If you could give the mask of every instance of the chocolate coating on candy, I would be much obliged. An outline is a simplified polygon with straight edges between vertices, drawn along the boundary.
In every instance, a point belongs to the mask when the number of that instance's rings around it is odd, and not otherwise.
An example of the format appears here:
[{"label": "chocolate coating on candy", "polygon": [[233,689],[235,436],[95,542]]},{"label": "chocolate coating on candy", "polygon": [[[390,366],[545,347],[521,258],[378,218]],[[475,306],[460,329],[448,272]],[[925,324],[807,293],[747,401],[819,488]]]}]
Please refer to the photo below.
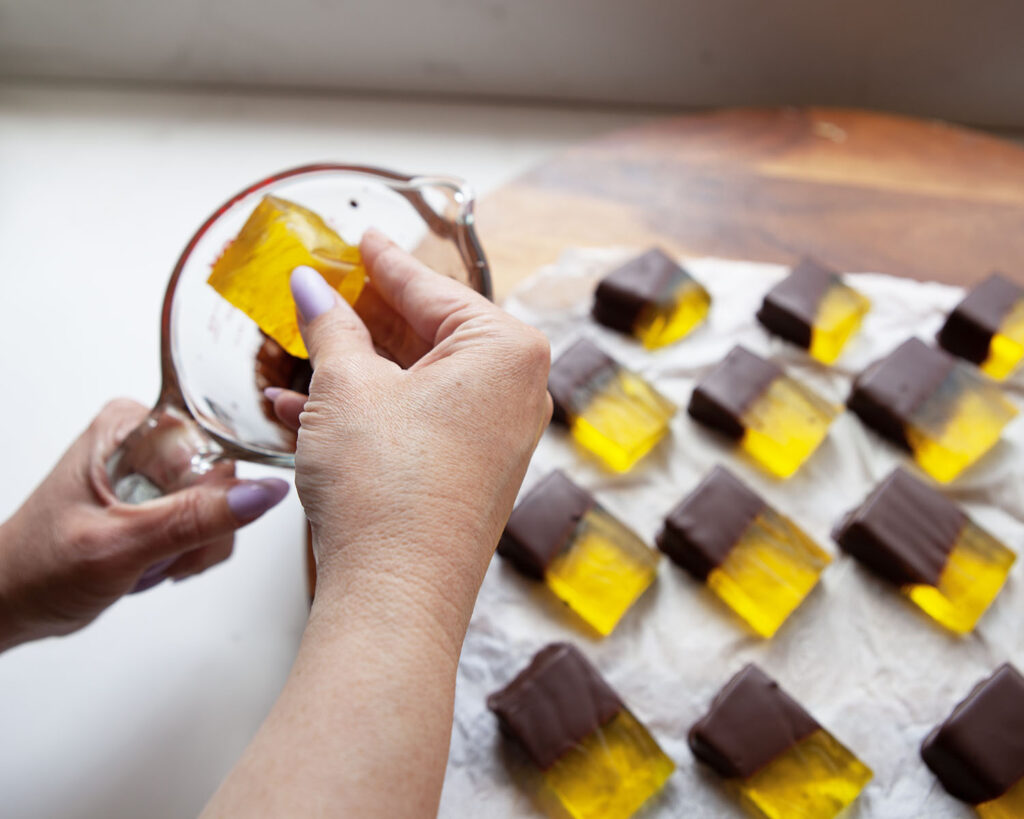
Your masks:
[{"label": "chocolate coating on candy", "polygon": [[841,281],[838,273],[806,258],[798,263],[789,276],[780,282],[767,293],[757,314],[758,320],[770,331],[806,349],[811,348],[812,330],[821,301],[830,288]]},{"label": "chocolate coating on candy", "polygon": [[743,668],[716,696],[707,715],[691,728],[688,739],[693,754],[723,777],[746,779],[802,740],[819,729],[820,725],[772,679],[752,663]]},{"label": "chocolate coating on candy", "polygon": [[939,344],[948,351],[975,364],[982,364],[988,356],[992,338],[998,331],[1003,320],[1018,300],[1024,298],[1024,289],[995,272],[971,291],[950,314],[938,335]]},{"label": "chocolate coating on candy", "polygon": [[899,586],[914,584],[936,585],[968,517],[957,506],[935,490],[901,469],[898,469],[873,490],[861,506],[850,513],[837,525],[832,536],[844,550],[855,557],[882,578]]},{"label": "chocolate coating on candy", "polygon": [[567,545],[580,520],[597,503],[592,495],[574,483],[560,471],[556,470],[548,475],[529,491],[512,512],[496,550],[501,556],[511,561],[521,572],[541,579],[548,565]]},{"label": "chocolate coating on candy", "polygon": [[574,646],[564,643],[556,643],[548,646],[535,655],[530,664],[503,689],[490,695],[487,700],[487,707],[496,714],[503,732],[520,743],[538,767],[545,770],[584,739],[616,716],[624,707],[620,699],[588,661]]},{"label": "chocolate coating on candy", "polygon": [[657,539],[658,548],[699,580],[705,581],[712,570],[721,564],[759,513],[766,507],[766,502],[724,467],[716,466],[702,481],[695,490],[676,506],[667,516],[662,530]]},{"label": "chocolate coating on candy", "polygon": [[1024,676],[1008,664],[998,669],[990,678],[979,683],[949,717],[926,738],[921,749],[922,757],[950,794],[968,803],[977,804],[1000,797],[1024,776]]},{"label": "chocolate coating on candy", "polygon": [[955,365],[955,359],[943,351],[929,346],[917,338],[911,338],[886,357],[869,366],[855,381],[847,406],[867,425],[894,443],[909,449],[904,425],[914,413],[939,387]]},{"label": "chocolate coating on candy", "polygon": [[690,277],[680,266],[660,249],[653,248],[640,256],[632,259],[610,273],[600,282],[596,290],[593,311],[594,319],[607,327],[627,333],[631,332],[645,309],[660,304],[672,296],[679,285]]},{"label": "chocolate coating on candy", "polygon": [[773,380],[784,373],[778,366],[737,345],[732,349],[725,359],[701,380],[693,391],[687,412],[695,419],[735,439],[743,438],[744,428],[740,419],[747,409],[764,391]]},{"label": "chocolate coating on candy", "polygon": [[559,356],[552,365],[549,376],[548,388],[553,400],[553,422],[568,424],[570,417],[582,407],[602,384],[613,376],[618,367],[615,361],[587,339],[580,339]]}]

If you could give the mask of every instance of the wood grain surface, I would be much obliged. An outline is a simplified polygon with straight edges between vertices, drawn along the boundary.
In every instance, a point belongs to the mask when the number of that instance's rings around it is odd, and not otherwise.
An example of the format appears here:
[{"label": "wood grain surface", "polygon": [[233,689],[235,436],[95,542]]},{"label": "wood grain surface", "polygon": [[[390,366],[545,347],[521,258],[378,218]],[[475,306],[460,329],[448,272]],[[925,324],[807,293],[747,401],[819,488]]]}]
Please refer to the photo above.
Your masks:
[{"label": "wood grain surface", "polygon": [[996,268],[1024,281],[1024,146],[959,126],[874,112],[821,108],[726,109],[665,119],[634,129],[613,133],[564,152],[482,199],[478,213],[480,236],[493,270],[498,300],[540,265],[553,262],[566,246],[659,245],[678,253],[786,263],[806,254],[846,271],[873,271],[968,285]]}]

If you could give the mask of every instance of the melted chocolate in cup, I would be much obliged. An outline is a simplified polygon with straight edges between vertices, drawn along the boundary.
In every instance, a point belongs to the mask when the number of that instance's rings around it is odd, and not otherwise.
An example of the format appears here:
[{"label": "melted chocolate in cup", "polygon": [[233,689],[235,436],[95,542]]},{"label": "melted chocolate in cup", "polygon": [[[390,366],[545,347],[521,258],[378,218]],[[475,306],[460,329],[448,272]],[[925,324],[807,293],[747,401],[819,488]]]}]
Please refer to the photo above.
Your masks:
[{"label": "melted chocolate in cup", "polygon": [[[267,387],[276,387],[301,393],[308,394],[313,371],[310,361],[290,355],[272,338],[264,334],[264,342],[257,352],[255,364],[255,380],[257,388],[261,395]],[[280,423],[274,411],[273,403],[264,396],[261,400],[261,407],[264,414],[268,419],[276,423]]]}]

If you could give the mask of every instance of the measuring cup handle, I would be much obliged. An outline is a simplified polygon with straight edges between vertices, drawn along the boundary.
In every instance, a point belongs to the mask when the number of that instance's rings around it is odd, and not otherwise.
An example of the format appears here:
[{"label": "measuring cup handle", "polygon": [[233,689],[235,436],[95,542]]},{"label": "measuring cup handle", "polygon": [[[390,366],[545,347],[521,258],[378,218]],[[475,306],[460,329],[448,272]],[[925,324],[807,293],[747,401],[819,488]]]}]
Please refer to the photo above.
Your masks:
[{"label": "measuring cup handle", "polygon": [[223,454],[221,447],[203,431],[187,413],[178,407],[164,404],[156,407],[138,427],[134,429],[107,461],[106,468],[111,487],[119,500],[131,504],[143,503],[189,486],[213,470]]}]

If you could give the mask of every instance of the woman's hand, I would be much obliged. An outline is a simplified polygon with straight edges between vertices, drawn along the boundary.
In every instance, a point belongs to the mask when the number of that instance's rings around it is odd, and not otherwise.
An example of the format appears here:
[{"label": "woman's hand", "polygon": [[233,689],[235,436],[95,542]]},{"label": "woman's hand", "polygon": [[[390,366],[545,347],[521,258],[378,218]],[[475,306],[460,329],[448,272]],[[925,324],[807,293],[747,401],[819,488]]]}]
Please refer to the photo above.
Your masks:
[{"label": "woman's hand", "polygon": [[535,447],[552,411],[546,387],[551,353],[544,335],[512,318],[469,288],[436,274],[376,233],[369,233],[360,245],[370,280],[354,311],[310,268],[300,268],[292,275],[292,289],[314,370],[309,397],[281,390],[270,391],[279,418],[299,427],[295,483],[312,525],[318,566],[316,598],[296,664],[280,699],[241,761],[207,807],[207,816],[435,816],[447,757],[458,656],[479,587]]},{"label": "woman's hand", "polygon": [[546,389],[551,354],[546,338],[459,283],[434,273],[376,232],[368,234],[361,247],[372,280],[354,311],[310,268],[299,268],[291,279],[314,369],[310,397],[274,390],[275,408],[286,423],[301,420],[296,457],[296,486],[313,528],[318,567],[318,595],[357,586],[360,594],[379,583],[384,592],[398,588],[424,600],[442,598],[443,634],[457,651],[482,577],[512,506],[531,455],[551,415],[551,401]]},{"label": "woman's hand", "polygon": [[125,593],[149,588],[167,578],[180,579],[202,571],[228,558],[233,550],[233,531],[264,513],[286,495],[288,484],[282,480],[236,481],[232,464],[219,465],[199,483],[160,499],[133,506],[119,502],[112,493],[105,469],[106,460],[118,445],[147,415],[147,409],[132,400],[120,399],[108,404],[12,518],[0,527],[0,650],[36,638],[69,633],[87,624]]}]

